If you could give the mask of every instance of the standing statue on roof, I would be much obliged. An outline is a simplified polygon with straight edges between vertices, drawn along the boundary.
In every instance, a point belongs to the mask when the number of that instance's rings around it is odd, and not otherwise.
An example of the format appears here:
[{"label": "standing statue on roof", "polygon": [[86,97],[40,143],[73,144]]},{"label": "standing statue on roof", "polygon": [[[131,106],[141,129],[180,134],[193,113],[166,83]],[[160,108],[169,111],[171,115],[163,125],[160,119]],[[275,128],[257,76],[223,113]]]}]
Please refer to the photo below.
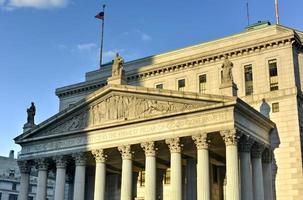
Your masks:
[{"label": "standing statue on roof", "polygon": [[36,112],[36,108],[33,101],[32,103],[31,101],[31,105],[30,108],[27,109],[27,124],[29,125],[33,125],[35,124],[34,119]]},{"label": "standing statue on roof", "polygon": [[112,72],[112,77],[116,76],[120,76],[122,75],[124,60],[119,54],[120,53],[116,53],[116,56],[114,60],[113,59]]},{"label": "standing statue on roof", "polygon": [[224,56],[225,59],[222,65],[222,84],[227,83],[232,83],[233,81],[233,77],[232,73],[233,63],[229,60],[227,56]]}]

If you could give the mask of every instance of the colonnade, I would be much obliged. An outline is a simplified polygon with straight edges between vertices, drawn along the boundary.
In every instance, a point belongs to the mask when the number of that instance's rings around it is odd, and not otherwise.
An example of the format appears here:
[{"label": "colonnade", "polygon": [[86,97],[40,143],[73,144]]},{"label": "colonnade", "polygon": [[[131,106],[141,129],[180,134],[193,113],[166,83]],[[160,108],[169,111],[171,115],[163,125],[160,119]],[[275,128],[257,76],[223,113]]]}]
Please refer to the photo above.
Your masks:
[{"label": "colonnade", "polygon": [[[241,135],[234,129],[221,131],[220,133],[225,143],[226,149],[226,177],[227,181],[226,192],[226,199],[229,200],[268,200],[272,199],[271,157],[271,151],[263,145],[257,142],[247,135]],[[206,133],[191,136],[197,148],[197,200],[211,200],[211,195],[209,162],[210,164],[209,151],[209,141]],[[179,137],[166,139],[165,142],[168,146],[170,153],[171,182],[170,189],[171,200],[182,200],[182,145]],[[157,185],[156,174],[156,160],[157,150],[154,140],[140,144],[145,154],[145,200],[155,200],[157,195],[156,190]],[[133,154],[131,145],[122,145],[117,148],[121,154],[122,162],[121,185],[121,200],[129,200],[133,199],[132,193],[133,189]],[[106,167],[107,157],[104,152],[104,149],[96,149],[91,152],[94,157],[96,162],[95,169],[95,179],[94,200],[104,200],[106,191]],[[72,154],[75,163],[74,186],[73,200],[84,200],[85,196],[85,181],[86,159],[87,157],[85,152]],[[67,163],[64,156],[58,156],[53,158],[56,164],[55,200],[64,200],[64,188],[65,184]],[[47,160],[42,158],[36,161],[38,173],[37,200],[46,200],[47,176]],[[27,200],[29,183],[30,164],[29,161],[18,161],[20,167],[21,175],[21,185],[18,200]]]}]

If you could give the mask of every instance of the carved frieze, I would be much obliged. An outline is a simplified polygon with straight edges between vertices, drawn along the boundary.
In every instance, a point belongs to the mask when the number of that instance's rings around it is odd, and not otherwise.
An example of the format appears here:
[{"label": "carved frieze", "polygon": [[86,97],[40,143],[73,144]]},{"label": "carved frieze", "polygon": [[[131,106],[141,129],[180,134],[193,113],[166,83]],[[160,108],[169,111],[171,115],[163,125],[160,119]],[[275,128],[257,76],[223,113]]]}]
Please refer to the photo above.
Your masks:
[{"label": "carved frieze", "polygon": [[50,135],[70,131],[74,131],[83,129],[88,127],[92,127],[114,122],[117,121],[124,121],[128,120],[137,119],[147,118],[168,113],[179,112],[201,107],[202,104],[192,104],[180,103],[158,100],[148,99],[140,97],[134,96],[130,96],[114,95],[106,99],[74,116],[66,120],[60,124],[56,124],[42,135]]}]

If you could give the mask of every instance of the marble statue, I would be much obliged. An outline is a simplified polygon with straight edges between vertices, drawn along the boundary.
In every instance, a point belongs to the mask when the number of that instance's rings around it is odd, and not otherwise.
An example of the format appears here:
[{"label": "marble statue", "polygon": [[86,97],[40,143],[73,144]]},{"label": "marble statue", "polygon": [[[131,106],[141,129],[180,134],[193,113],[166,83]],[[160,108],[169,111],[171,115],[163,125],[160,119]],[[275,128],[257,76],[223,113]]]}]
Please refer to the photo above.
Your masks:
[{"label": "marble statue", "polygon": [[114,60],[113,59],[112,72],[112,77],[117,76],[121,76],[122,74],[123,67],[124,61],[124,59],[118,54],[120,53],[116,53],[116,56]]},{"label": "marble statue", "polygon": [[222,83],[229,83],[233,81],[233,77],[232,72],[233,64],[227,57],[226,55],[225,58],[225,59],[222,65]]}]

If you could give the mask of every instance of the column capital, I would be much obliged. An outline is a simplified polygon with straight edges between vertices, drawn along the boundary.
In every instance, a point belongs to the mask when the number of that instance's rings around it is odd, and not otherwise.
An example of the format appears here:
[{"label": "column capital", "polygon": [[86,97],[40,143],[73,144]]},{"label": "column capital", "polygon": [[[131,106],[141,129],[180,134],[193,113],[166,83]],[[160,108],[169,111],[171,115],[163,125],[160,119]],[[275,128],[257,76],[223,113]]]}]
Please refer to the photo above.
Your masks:
[{"label": "column capital", "polygon": [[148,156],[156,156],[156,151],[157,149],[155,147],[155,142],[143,142],[145,143],[141,143],[141,149],[142,147],[145,152],[145,155]]},{"label": "column capital", "polygon": [[206,134],[200,134],[192,136],[193,141],[194,139],[194,143],[195,143],[198,150],[204,149],[208,149],[209,145],[208,135]]},{"label": "column capital", "polygon": [[165,141],[168,146],[171,153],[181,153],[182,145],[180,143],[180,139],[178,136],[177,138],[173,138],[167,139]]},{"label": "column capital", "polygon": [[56,156],[52,159],[54,159],[56,163],[56,168],[66,168],[67,164],[67,158],[66,157],[61,155],[62,156]]},{"label": "column capital", "polygon": [[86,153],[82,152],[78,152],[80,153],[76,153],[72,154],[72,158],[73,157],[75,161],[75,165],[78,166],[82,166],[86,165]]},{"label": "column capital", "polygon": [[251,154],[252,158],[261,158],[262,156],[263,150],[264,152],[265,147],[264,145],[257,142],[255,142],[252,147]]},{"label": "column capital", "polygon": [[244,135],[240,138],[238,148],[239,152],[245,152],[249,153],[250,152],[252,147],[254,143],[254,141],[251,137]]},{"label": "column capital", "polygon": [[123,146],[119,146],[118,149],[120,152],[122,156],[122,159],[125,160],[131,160],[133,155],[132,156],[133,152],[131,152],[131,145],[125,145]]},{"label": "column capital", "polygon": [[47,158],[40,158],[36,160],[35,159],[36,167],[38,170],[46,171],[48,168],[49,164],[47,160],[45,159]]},{"label": "column capital", "polygon": [[235,129],[229,129],[231,130],[226,130],[220,131],[221,136],[222,136],[226,146],[232,146],[237,145],[239,139],[241,134],[240,133],[240,132]]},{"label": "column capital", "polygon": [[17,163],[19,167],[21,173],[28,174],[30,174],[31,170],[31,163],[29,161],[25,160],[18,160]]},{"label": "column capital", "polygon": [[271,148],[265,148],[265,149],[262,155],[262,162],[265,163],[271,163],[273,158],[273,152]]},{"label": "column capital", "polygon": [[104,150],[102,149],[94,149],[96,150],[92,150],[92,153],[95,159],[96,163],[105,163],[107,159],[107,155],[104,154]]}]

